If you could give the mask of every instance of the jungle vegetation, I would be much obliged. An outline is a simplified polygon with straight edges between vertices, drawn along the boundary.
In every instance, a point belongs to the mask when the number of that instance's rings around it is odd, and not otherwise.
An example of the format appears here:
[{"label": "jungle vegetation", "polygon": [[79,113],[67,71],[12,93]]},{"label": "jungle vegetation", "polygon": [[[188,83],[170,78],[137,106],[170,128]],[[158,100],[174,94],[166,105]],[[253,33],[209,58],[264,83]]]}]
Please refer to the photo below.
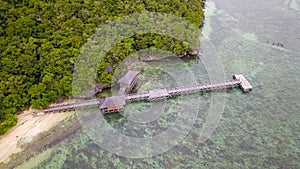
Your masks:
[{"label": "jungle vegetation", "polygon": [[[48,105],[59,98],[64,98],[72,95],[72,74],[74,70],[74,63],[80,51],[80,48],[95,31],[95,30],[106,22],[132,13],[145,10],[159,12],[168,13],[185,18],[192,23],[200,27],[202,23],[204,15],[203,10],[203,0],[128,0],[124,1],[102,0],[97,1],[91,0],[4,0],[0,0],[0,134],[4,133],[17,123],[16,112],[23,110],[30,105],[38,109]],[[107,55],[107,60],[99,65],[98,78],[99,82],[104,83],[109,83],[111,79],[112,74],[103,70],[113,63],[117,63],[128,54],[133,51],[154,46],[179,53],[189,49],[184,43],[163,36],[150,34],[144,34],[129,38],[118,44]],[[174,41],[173,45],[165,46],[169,41]],[[117,54],[119,57],[111,57]]]}]

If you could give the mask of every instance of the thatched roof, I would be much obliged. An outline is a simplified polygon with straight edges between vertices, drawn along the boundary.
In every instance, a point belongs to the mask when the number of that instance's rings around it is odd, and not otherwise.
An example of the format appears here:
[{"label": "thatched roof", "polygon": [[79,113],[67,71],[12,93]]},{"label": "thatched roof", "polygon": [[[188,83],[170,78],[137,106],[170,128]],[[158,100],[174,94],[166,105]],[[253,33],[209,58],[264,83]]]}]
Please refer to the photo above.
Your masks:
[{"label": "thatched roof", "polygon": [[126,104],[125,101],[125,97],[123,96],[111,96],[113,97],[109,97],[101,99],[100,98],[99,104],[100,104],[99,108],[104,108],[114,106],[124,106]]},{"label": "thatched roof", "polygon": [[137,76],[139,72],[131,70],[127,70],[129,71],[125,71],[124,76],[118,80],[118,83],[121,85],[130,85],[134,80]]}]

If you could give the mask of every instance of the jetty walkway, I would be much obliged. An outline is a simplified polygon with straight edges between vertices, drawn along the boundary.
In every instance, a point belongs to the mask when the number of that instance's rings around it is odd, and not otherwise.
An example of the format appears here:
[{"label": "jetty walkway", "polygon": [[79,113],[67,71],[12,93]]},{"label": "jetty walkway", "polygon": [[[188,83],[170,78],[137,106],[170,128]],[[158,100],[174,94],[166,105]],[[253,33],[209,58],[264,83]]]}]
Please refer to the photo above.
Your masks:
[{"label": "jetty walkway", "polygon": [[[101,110],[103,114],[120,111],[124,110],[125,104],[129,102],[145,100],[146,101],[152,101],[164,99],[179,95],[192,93],[199,92],[203,92],[236,87],[240,87],[243,92],[248,92],[252,90],[252,87],[245,77],[242,75],[234,75],[232,80],[216,83],[209,83],[201,84],[189,87],[162,88],[154,89],[147,91],[138,93],[128,94],[123,89],[120,95],[104,98],[95,99],[83,101],[82,102],[64,105],[60,105],[52,107],[49,107],[35,114],[35,115],[39,115],[47,113],[58,112],[62,112],[69,111],[81,108],[86,108],[97,107]],[[133,87],[133,83],[129,83],[130,89]],[[137,79],[131,78],[135,81]]]}]

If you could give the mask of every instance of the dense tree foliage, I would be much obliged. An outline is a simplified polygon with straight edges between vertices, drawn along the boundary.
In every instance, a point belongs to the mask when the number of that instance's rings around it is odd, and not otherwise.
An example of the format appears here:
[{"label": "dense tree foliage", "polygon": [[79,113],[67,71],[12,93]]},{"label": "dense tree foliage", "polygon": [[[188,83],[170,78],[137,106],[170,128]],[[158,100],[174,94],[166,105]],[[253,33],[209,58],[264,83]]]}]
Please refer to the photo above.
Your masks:
[{"label": "dense tree foliage", "polygon": [[[125,15],[143,10],[170,13],[185,18],[200,27],[202,21],[203,13],[201,4],[203,0],[191,0],[187,1],[179,0],[149,0],[123,1],[103,0],[99,1],[89,0],[75,0],[71,1],[63,0],[55,0],[51,1],[39,0],[26,0],[22,1],[18,0],[0,0],[0,134],[4,133],[7,129],[16,124],[16,118],[14,113],[25,107],[23,106],[31,105],[35,108],[40,108],[61,97],[67,97],[72,95],[71,86],[74,63],[79,53],[80,47],[97,28],[109,20],[113,20]],[[99,67],[99,82],[110,83],[111,75],[103,70],[107,65],[116,62],[134,50],[149,47],[153,45],[163,49],[180,52],[188,48],[180,42],[168,47],[164,45],[166,41],[171,41],[167,38],[162,38],[158,35],[147,34],[125,39],[122,44],[118,44],[110,54],[112,55],[117,53],[120,57],[112,59],[108,56],[107,63],[103,63]]]}]

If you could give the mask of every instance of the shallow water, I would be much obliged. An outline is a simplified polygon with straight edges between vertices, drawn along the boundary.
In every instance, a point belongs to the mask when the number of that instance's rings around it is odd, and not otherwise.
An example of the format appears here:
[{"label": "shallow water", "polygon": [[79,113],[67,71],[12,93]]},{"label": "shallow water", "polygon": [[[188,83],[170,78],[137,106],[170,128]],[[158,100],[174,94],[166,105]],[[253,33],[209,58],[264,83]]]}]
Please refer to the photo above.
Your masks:
[{"label": "shallow water", "polygon": [[[187,136],[176,146],[165,153],[148,158],[136,159],[127,158],[114,155],[102,149],[90,139],[86,133],[81,130],[51,149],[51,152],[39,159],[38,168],[175,168],[285,168],[300,168],[300,96],[300,48],[300,19],[300,2],[296,0],[277,0],[257,1],[229,0],[225,1],[211,0],[207,2],[206,17],[206,23],[203,29],[203,34],[200,38],[201,42],[202,54],[200,60],[184,61],[179,64],[175,62],[169,62],[167,67],[148,64],[140,78],[139,90],[144,90],[158,86],[186,84],[185,76],[179,74],[186,68],[193,76],[192,83],[197,82],[218,81],[228,79],[234,74],[239,73],[244,74],[253,86],[253,92],[244,95],[238,88],[226,91],[190,95],[187,100],[185,96],[162,102],[167,106],[164,113],[159,116],[158,120],[151,123],[152,128],[145,124],[139,125],[129,123],[125,118],[118,114],[114,114],[107,117],[108,122],[122,133],[142,137],[150,137],[166,129],[172,124],[179,113],[189,113],[188,109],[181,110],[177,105],[188,104],[196,106],[197,114],[194,126]],[[216,129],[205,143],[198,142],[203,124],[211,117],[216,118],[211,120],[217,124]],[[208,112],[214,95],[225,97],[225,106],[223,112],[212,112],[213,116]],[[129,105],[123,115],[129,117],[136,110],[143,110],[159,103],[148,103],[138,102]],[[271,45],[274,41],[283,44],[284,47]],[[175,81],[171,72],[177,72]],[[215,100],[214,104],[218,104]]]}]

